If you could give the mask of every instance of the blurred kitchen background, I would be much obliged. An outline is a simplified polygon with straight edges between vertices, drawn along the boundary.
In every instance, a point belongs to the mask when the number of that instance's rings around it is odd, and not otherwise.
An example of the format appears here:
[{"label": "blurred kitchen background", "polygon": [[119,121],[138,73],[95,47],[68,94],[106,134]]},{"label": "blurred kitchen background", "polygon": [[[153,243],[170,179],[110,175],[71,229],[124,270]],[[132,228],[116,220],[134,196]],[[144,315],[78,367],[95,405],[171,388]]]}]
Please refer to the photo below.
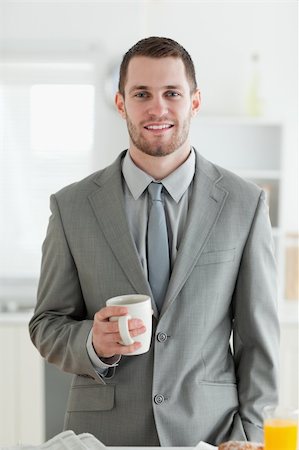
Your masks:
[{"label": "blurred kitchen background", "polygon": [[186,1],[149,0],[145,1],[76,1],[64,0],[0,1],[0,313],[0,445],[12,445],[18,442],[35,444],[48,439],[62,430],[63,416],[71,376],[45,363],[30,342],[27,327],[35,302],[41,255],[41,245],[45,235],[49,214],[49,195],[67,184],[77,180],[111,163],[128,142],[125,124],[116,113],[113,103],[119,61],[124,52],[139,39],[150,35],[171,36],[187,48],[193,58],[202,95],[202,110],[192,124],[192,142],[205,157],[262,185],[267,194],[275,243],[279,283],[278,303],[282,334],[280,353],[281,363],[280,387],[281,399],[284,403],[298,407],[298,76],[298,1]]}]

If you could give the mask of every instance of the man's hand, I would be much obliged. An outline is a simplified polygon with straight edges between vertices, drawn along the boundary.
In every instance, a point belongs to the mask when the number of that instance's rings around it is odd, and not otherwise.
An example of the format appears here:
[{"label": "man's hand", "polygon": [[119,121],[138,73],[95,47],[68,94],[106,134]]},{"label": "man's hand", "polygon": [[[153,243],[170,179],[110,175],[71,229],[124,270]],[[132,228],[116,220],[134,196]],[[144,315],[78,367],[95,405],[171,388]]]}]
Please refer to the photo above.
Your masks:
[{"label": "man's hand", "polygon": [[[98,357],[109,358],[117,354],[120,355],[125,355],[135,351],[141,347],[141,343],[139,341],[127,346],[120,344],[121,340],[117,321],[109,321],[109,318],[113,316],[122,316],[128,314],[127,308],[123,306],[111,306],[107,307],[104,307],[95,314],[94,319],[92,333],[92,343]],[[129,330],[131,337],[137,336],[147,331],[142,321],[138,319],[132,319],[128,321]]]}]

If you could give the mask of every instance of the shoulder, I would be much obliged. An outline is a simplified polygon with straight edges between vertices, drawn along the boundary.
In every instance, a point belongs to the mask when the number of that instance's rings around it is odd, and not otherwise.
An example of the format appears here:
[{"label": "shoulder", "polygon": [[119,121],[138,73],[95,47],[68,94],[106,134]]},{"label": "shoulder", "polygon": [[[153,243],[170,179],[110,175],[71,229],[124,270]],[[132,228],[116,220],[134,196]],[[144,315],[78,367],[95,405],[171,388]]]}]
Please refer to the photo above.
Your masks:
[{"label": "shoulder", "polygon": [[227,192],[230,197],[240,201],[249,200],[257,200],[262,195],[262,189],[256,184],[249,180],[242,178],[237,174],[208,160],[197,152],[196,153],[196,163],[197,167],[196,172],[199,177],[203,173],[209,178],[211,182],[219,188]]}]

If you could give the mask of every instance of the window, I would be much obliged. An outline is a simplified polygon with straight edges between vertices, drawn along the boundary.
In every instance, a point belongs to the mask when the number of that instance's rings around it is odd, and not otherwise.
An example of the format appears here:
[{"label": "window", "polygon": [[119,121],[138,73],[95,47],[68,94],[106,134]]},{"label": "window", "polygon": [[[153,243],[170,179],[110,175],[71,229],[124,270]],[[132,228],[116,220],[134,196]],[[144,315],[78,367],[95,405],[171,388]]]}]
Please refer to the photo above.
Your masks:
[{"label": "window", "polygon": [[82,178],[90,173],[93,153],[94,103],[93,65],[85,63],[65,63],[3,63],[0,67],[1,84],[0,93],[0,128],[3,132],[0,141],[0,250],[1,255],[0,270],[0,278],[35,278],[39,274],[41,254],[41,244],[44,238],[49,216],[49,195],[67,184]]},{"label": "window", "polygon": [[53,85],[46,84],[32,86],[30,92],[30,138],[31,148],[34,153],[47,156],[55,154],[86,154],[91,151],[93,134],[93,119],[92,115],[93,111],[93,86],[89,85]]}]

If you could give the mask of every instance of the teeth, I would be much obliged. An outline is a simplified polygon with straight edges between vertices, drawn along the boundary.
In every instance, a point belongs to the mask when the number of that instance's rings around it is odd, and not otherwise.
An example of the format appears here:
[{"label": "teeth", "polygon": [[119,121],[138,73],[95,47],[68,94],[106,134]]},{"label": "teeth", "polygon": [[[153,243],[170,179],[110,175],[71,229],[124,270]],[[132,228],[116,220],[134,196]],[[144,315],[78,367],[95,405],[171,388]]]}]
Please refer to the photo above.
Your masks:
[{"label": "teeth", "polygon": [[167,129],[165,128],[169,128],[172,126],[168,124],[162,124],[160,125],[152,125],[146,126],[147,129],[158,130]]}]

